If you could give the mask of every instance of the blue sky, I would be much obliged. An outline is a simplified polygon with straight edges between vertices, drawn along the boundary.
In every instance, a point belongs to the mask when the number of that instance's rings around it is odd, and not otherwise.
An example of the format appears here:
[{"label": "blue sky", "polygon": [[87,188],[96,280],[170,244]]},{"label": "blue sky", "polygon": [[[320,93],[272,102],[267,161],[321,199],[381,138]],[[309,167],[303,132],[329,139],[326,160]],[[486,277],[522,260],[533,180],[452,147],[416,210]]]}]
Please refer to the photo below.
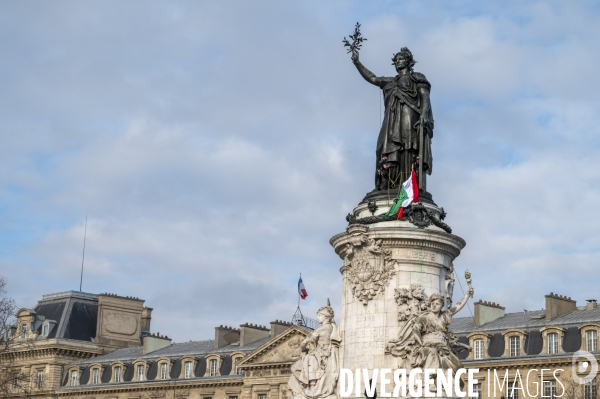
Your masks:
[{"label": "blue sky", "polygon": [[579,300],[598,298],[600,143],[600,103],[598,3],[583,1],[433,1],[373,2],[189,1],[103,1],[7,2],[0,4],[0,134],[0,270],[19,306],[32,307],[42,294],[78,288],[84,225],[88,214],[88,233],[83,290],[90,292],[111,292],[143,298],[154,308],[153,328],[179,340],[212,338],[214,325],[290,319],[295,309],[297,276],[301,271],[310,297],[303,305],[310,315],[329,297],[338,310],[341,296],[340,262],[327,240],[346,228],[345,216],[371,188],[374,146],[380,123],[380,91],[360,78],[340,42],[360,20],[366,41],[360,58],[376,75],[394,75],[390,57],[403,46],[409,46],[418,62],[415,69],[428,77],[436,126],[433,147],[435,165],[429,186],[436,202],[448,212],[447,221],[468,244],[454,264],[460,276],[466,267],[472,272],[476,298],[498,302],[511,311],[543,308],[545,294],[553,292]]}]

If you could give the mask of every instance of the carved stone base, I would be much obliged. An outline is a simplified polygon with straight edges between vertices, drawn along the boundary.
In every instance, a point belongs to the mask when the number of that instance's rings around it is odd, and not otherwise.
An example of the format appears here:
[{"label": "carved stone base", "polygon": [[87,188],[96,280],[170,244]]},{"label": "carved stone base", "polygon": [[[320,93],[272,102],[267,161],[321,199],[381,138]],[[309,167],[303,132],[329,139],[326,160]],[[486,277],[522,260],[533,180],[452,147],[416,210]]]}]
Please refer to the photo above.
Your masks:
[{"label": "carved stone base", "polygon": [[[343,296],[340,328],[343,338],[340,350],[340,367],[350,369],[397,368],[399,359],[385,350],[388,343],[397,339],[405,310],[397,301],[398,291],[411,289],[411,285],[419,285],[424,295],[439,294],[446,298],[446,305],[451,300],[453,287],[453,262],[465,245],[465,241],[459,237],[448,233],[433,223],[418,227],[408,220],[390,220],[364,224],[351,223],[345,232],[334,236],[330,241],[336,252],[344,262],[340,270],[343,281]],[[387,211],[389,205],[387,201],[378,201],[374,204],[362,203],[352,212],[358,219],[373,216],[372,211],[377,215]],[[439,217],[444,211],[435,205],[425,203],[420,206]]]}]

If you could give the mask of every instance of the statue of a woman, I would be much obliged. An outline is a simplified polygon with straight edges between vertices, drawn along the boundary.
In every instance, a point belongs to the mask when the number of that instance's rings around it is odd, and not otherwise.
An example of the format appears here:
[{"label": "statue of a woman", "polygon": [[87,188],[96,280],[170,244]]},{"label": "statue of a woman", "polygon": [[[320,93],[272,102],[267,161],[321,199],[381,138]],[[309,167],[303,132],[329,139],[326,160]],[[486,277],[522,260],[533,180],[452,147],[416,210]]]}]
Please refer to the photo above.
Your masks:
[{"label": "statue of a woman", "polygon": [[441,311],[444,305],[443,295],[433,294],[429,297],[429,309],[415,315],[402,326],[397,340],[389,342],[387,349],[389,353],[399,358],[399,368],[404,368],[408,370],[415,368],[441,369],[446,370],[450,369],[454,372],[461,367],[461,363],[457,356],[452,352],[452,335],[448,329],[452,316],[463,308],[467,302],[468,298],[473,296],[473,288],[469,288],[465,296],[457,302],[455,306],[445,311]]},{"label": "statue of a woman", "polygon": [[[398,75],[394,77],[377,77],[360,62],[358,51],[352,51],[352,60],[362,77],[368,82],[381,88],[383,92],[385,107],[385,115],[379,135],[376,150],[376,189],[399,187],[409,177],[412,169],[418,171],[418,163],[422,161],[423,176],[419,176],[420,188],[425,191],[425,174],[431,174],[432,168],[431,140],[433,136],[434,123],[430,99],[430,92],[431,86],[423,74],[412,71],[416,62],[408,48],[404,47],[393,56],[392,60]],[[381,181],[381,173],[377,173],[382,163],[386,164],[387,181]],[[420,134],[422,134],[422,147],[423,160],[418,159],[421,141]]]},{"label": "statue of a woman", "polygon": [[292,374],[288,383],[288,387],[292,390],[294,399],[337,398],[336,389],[339,376],[338,350],[340,341],[339,330],[334,321],[334,312],[328,301],[328,305],[319,309],[317,316],[318,320],[322,325],[313,331],[301,344],[302,356],[291,368]]}]

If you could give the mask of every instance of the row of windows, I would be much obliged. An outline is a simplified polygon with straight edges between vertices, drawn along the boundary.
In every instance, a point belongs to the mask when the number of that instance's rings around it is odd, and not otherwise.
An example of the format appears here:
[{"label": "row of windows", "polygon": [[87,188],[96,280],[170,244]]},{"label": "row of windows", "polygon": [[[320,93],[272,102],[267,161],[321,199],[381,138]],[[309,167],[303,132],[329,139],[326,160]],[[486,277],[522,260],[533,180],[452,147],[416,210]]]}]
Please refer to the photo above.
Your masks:
[{"label": "row of windows", "polygon": [[[34,382],[35,387],[39,389],[43,388],[44,378],[44,374],[43,370],[38,370]],[[20,385],[20,376],[19,374],[15,374],[13,378],[13,389],[18,389]]]},{"label": "row of windows", "polygon": [[[559,337],[557,333],[551,333],[547,335],[547,354],[559,354]],[[597,330],[588,330],[585,335],[587,351],[593,352],[598,350]],[[509,355],[512,357],[516,357],[521,355],[521,336],[511,336],[509,339]],[[484,339],[476,339],[474,342],[474,359],[484,359]]]},{"label": "row of windows", "polygon": [[[19,335],[18,335],[21,339],[25,339],[29,330],[28,324],[27,323],[23,323],[20,328],[19,331]],[[41,334],[42,336],[46,336],[49,334],[50,326],[48,323],[42,325],[42,330]],[[14,332],[11,332],[11,328],[7,328],[4,332],[4,341],[8,341]]]},{"label": "row of windows", "polygon": [[[164,362],[159,364],[159,379],[164,380],[169,379],[169,363]],[[122,366],[115,366],[113,370],[113,382],[118,383],[123,382],[122,376],[123,374]],[[136,368],[136,381],[144,381],[145,379],[146,365],[139,364]],[[91,383],[95,385],[101,383],[100,368],[93,368],[91,371]],[[186,361],[184,364],[184,378],[190,378],[194,377],[192,361]],[[209,376],[218,376],[218,360],[212,358],[209,363]],[[71,370],[70,386],[78,385],[79,372],[76,370]],[[236,367],[236,375],[242,375],[242,370],[240,367]],[[236,358],[235,361],[239,360],[241,358]]]}]

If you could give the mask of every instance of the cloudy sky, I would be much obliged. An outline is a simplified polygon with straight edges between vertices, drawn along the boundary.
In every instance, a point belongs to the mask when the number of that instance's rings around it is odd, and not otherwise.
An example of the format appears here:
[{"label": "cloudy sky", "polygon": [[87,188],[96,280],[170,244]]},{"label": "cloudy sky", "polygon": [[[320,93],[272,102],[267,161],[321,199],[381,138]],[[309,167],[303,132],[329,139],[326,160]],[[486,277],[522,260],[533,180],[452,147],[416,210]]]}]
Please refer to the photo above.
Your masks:
[{"label": "cloudy sky", "polygon": [[374,148],[380,121],[380,90],[361,79],[340,42],[359,20],[366,38],[360,59],[377,75],[394,75],[390,57],[403,46],[409,46],[418,62],[415,69],[429,78],[436,127],[433,148],[436,166],[428,184],[436,202],[448,211],[447,221],[468,244],[454,265],[461,277],[465,268],[471,269],[477,298],[501,303],[509,312],[543,308],[545,294],[553,292],[574,297],[581,306],[587,298],[599,298],[600,221],[600,79],[598,75],[600,5],[591,1],[393,1],[350,1],[108,1],[2,2],[0,11],[0,274],[8,278],[9,292],[21,307],[33,307],[42,294],[78,289],[85,219],[88,215],[83,291],[138,296],[154,309],[152,329],[181,340],[213,338],[214,325],[290,319],[296,307],[296,282],[301,271],[310,296],[302,305],[309,316],[329,297],[338,310],[341,296],[340,261],[327,241],[346,227],[345,216],[372,187]]}]

